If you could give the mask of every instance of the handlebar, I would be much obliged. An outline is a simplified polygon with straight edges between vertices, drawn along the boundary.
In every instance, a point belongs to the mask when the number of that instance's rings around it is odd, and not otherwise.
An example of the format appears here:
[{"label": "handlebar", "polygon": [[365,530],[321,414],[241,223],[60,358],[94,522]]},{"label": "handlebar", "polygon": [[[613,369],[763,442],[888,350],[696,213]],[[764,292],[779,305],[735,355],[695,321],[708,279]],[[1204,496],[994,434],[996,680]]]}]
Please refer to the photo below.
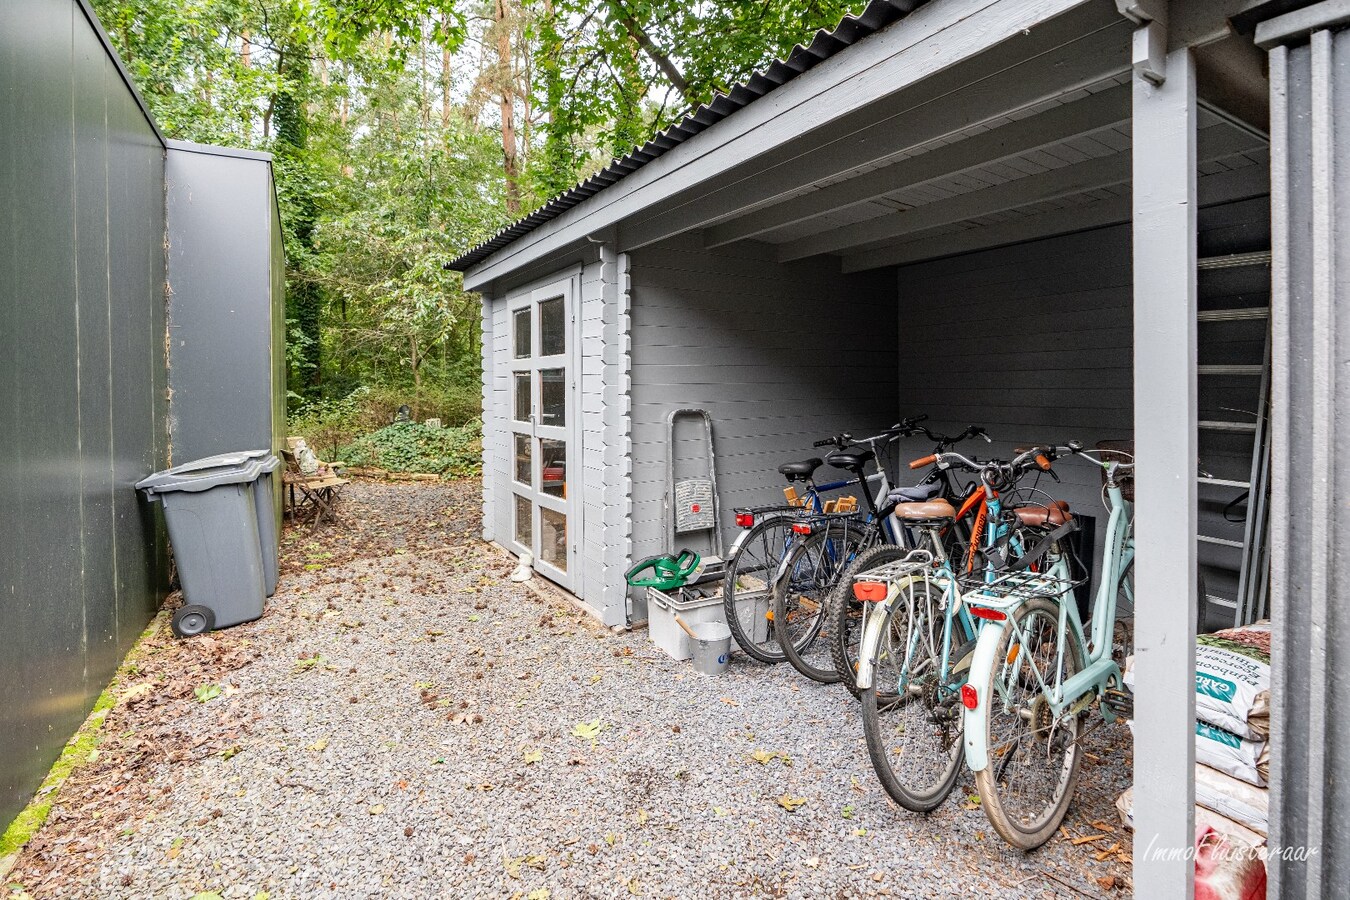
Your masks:
[{"label": "handlebar", "polygon": [[912,461],[908,464],[910,469],[919,469],[932,464],[938,461],[938,454],[930,454],[929,456],[923,457]]},{"label": "handlebar", "polygon": [[851,434],[846,432],[813,442],[812,446],[816,448],[829,446],[833,446],[837,449],[842,450],[850,446],[891,440],[898,436],[910,436],[916,431],[928,432],[926,428],[920,428],[918,424],[928,419],[927,414],[905,419],[880,434],[855,440]]}]

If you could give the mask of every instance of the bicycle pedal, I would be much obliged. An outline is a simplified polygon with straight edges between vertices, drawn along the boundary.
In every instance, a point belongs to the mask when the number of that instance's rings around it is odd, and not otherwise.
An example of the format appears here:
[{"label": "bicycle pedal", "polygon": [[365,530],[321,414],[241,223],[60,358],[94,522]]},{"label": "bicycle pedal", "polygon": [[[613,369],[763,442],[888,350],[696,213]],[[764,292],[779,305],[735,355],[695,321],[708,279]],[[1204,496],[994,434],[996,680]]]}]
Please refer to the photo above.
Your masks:
[{"label": "bicycle pedal", "polygon": [[1112,688],[1105,690],[1102,700],[1103,705],[1119,718],[1134,719],[1134,697],[1132,692],[1127,689],[1123,690]]}]

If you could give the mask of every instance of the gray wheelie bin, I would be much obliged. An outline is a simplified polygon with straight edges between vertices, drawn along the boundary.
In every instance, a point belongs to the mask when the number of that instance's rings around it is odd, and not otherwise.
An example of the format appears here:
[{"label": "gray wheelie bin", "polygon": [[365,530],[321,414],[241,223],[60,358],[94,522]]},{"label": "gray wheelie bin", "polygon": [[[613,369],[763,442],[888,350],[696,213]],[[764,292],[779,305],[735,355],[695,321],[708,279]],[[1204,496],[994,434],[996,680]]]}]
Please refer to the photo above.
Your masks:
[{"label": "gray wheelie bin", "polygon": [[[162,471],[138,482],[136,487],[163,504],[168,531],[187,605],[176,611],[172,623],[175,634],[187,636],[260,618],[263,612],[267,586],[259,526],[260,516],[255,500],[256,484],[263,474],[264,462],[247,453],[222,455]],[[272,517],[270,500],[265,515]]]},{"label": "gray wheelie bin", "polygon": [[280,467],[280,460],[269,451],[264,449],[260,450],[230,452],[200,459],[175,467],[172,471],[180,473],[230,466],[242,465],[252,458],[258,460],[262,467],[260,477],[254,481],[254,504],[257,517],[267,596],[274,596],[278,581],[278,541],[273,482],[274,472]]}]

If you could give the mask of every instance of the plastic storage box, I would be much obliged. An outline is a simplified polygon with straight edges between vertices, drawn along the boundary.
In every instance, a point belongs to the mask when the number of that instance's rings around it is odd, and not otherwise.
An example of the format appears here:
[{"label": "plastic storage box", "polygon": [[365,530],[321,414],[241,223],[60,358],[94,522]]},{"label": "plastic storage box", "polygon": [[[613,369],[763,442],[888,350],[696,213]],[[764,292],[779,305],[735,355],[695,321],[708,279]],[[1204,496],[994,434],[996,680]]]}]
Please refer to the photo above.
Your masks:
[{"label": "plastic storage box", "polygon": [[[695,600],[682,600],[676,593],[668,593],[655,588],[646,588],[648,606],[648,629],[650,638],[657,647],[674,659],[685,660],[692,658],[691,640],[675,621],[676,613],[691,627],[701,623],[714,622],[725,624],[724,604],[720,588],[714,596]],[[754,606],[757,613],[761,605],[766,612],[770,601],[766,594],[738,597],[738,606]],[[769,623],[767,617],[757,614],[752,620],[756,622],[756,632],[752,637],[756,640],[767,639]],[[720,576],[699,584],[705,588],[719,586]],[[733,638],[731,646],[734,651],[740,649]]]}]

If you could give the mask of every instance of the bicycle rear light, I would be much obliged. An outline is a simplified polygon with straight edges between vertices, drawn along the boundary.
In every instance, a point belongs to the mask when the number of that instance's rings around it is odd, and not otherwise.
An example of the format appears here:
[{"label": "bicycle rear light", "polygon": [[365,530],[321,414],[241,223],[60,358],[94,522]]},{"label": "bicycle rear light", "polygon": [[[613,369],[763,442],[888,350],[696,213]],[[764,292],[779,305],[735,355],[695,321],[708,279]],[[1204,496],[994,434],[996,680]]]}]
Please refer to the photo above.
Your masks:
[{"label": "bicycle rear light", "polygon": [[751,528],[754,524],[754,514],[749,512],[737,512],[735,515],[735,523],[738,527],[745,528]]},{"label": "bicycle rear light", "polygon": [[812,524],[808,522],[801,522],[795,523],[791,526],[793,532],[800,535],[808,535],[812,534],[813,528]]},{"label": "bicycle rear light", "polygon": [[869,602],[880,602],[885,600],[889,589],[885,583],[868,581],[860,581],[854,583],[853,590],[855,598],[860,601]]},{"label": "bicycle rear light", "polygon": [[975,606],[969,606],[970,613],[975,617],[989,621],[1004,621],[1008,618],[1004,612],[990,608]]},{"label": "bicycle rear light", "polygon": [[975,710],[978,705],[978,696],[975,687],[968,683],[962,685],[960,693],[962,703],[968,710]]}]

